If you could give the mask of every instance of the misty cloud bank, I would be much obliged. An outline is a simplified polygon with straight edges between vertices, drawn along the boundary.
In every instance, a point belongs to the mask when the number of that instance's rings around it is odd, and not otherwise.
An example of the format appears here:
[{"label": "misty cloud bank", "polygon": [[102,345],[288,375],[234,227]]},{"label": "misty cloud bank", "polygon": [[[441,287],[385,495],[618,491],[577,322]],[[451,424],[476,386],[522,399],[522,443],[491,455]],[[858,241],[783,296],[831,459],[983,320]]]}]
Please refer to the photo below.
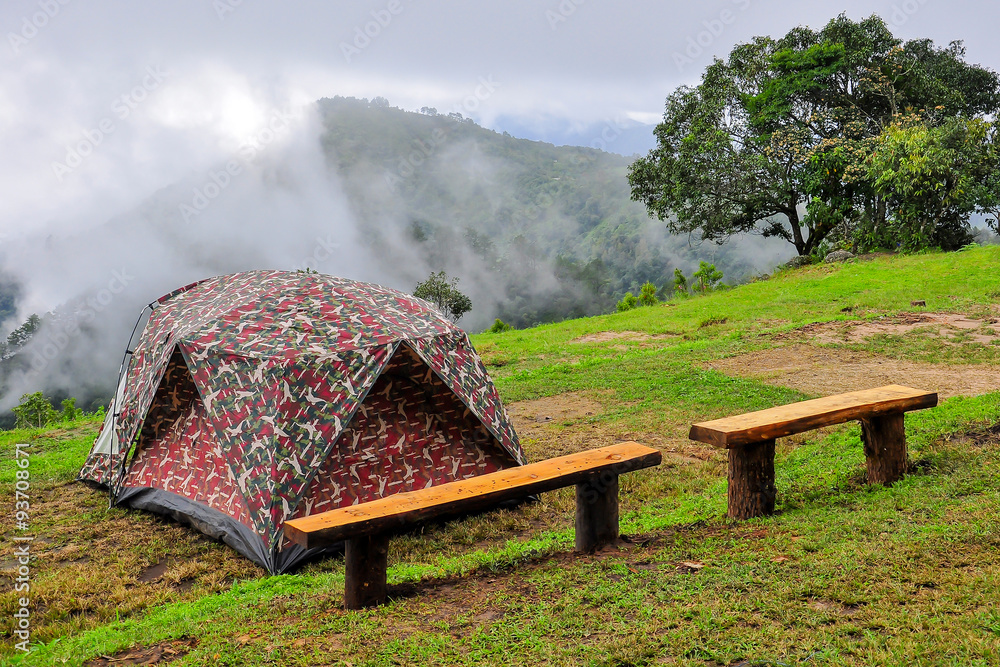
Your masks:
[{"label": "misty cloud bank", "polygon": [[336,178],[327,168],[318,140],[319,128],[314,113],[300,110],[296,113],[280,112],[284,125],[258,133],[256,145],[247,143],[211,167],[154,191],[139,206],[115,216],[102,225],[82,230],[71,225],[57,225],[4,241],[1,260],[3,269],[22,286],[17,315],[6,322],[8,331],[32,314],[52,312],[20,356],[30,364],[10,379],[0,408],[9,408],[22,393],[42,389],[52,393],[108,393],[135,319],[145,305],[175,288],[213,275],[263,268],[291,269],[306,268],[369,280],[380,278],[367,246],[358,241],[354,220]]}]

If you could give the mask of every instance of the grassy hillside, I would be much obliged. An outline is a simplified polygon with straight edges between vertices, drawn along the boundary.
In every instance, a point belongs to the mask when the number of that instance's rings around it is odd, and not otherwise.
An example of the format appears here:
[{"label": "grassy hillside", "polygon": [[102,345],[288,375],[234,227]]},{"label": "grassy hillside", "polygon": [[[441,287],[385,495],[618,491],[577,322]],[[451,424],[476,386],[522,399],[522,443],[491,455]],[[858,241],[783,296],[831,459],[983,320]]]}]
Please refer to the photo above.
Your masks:
[{"label": "grassy hillside", "polygon": [[[218,544],[161,518],[107,508],[104,495],[71,482],[97,427],[6,434],[0,459],[0,484],[13,488],[12,442],[31,442],[34,548],[33,632],[41,645],[22,657],[6,642],[0,656],[16,664],[80,664],[101,656],[178,658],[174,664],[272,665],[347,664],[837,665],[1000,664],[1000,481],[1000,396],[997,372],[1000,247],[956,253],[877,258],[789,271],[731,290],[632,311],[474,338],[514,416],[530,460],[627,439],[637,439],[664,450],[664,465],[621,478],[622,543],[594,555],[572,554],[573,489],[545,494],[539,503],[440,525],[393,539],[390,550],[391,604],[371,611],[343,611],[343,560],[329,558],[294,575],[270,577]],[[690,423],[887,380],[943,391],[941,406],[906,416],[911,472],[891,489],[867,486],[858,425],[845,425],[778,441],[777,514],[734,524],[725,519],[726,455],[686,440]],[[0,608],[8,630],[16,599],[4,585]],[[0,534],[14,534],[10,512],[4,512]],[[12,578],[15,564],[7,560],[0,575]],[[962,390],[973,380],[989,392]]]}]

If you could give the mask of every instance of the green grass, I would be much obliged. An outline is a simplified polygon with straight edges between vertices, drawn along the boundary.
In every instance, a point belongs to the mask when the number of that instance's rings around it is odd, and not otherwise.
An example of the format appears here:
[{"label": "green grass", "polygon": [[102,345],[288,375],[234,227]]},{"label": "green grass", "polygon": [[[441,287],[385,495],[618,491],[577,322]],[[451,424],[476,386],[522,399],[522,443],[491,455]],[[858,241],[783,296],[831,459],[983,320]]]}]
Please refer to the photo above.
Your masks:
[{"label": "green grass", "polygon": [[14,485],[16,468],[14,464],[15,444],[20,443],[29,445],[22,450],[27,453],[31,462],[30,473],[33,482],[47,484],[74,478],[83,464],[101,422],[99,418],[86,418],[67,426],[48,429],[21,429],[9,431],[0,431],[0,484]]},{"label": "green grass", "polygon": [[[350,665],[554,664],[625,665],[1000,665],[1000,437],[990,429],[1000,421],[1000,393],[948,398],[939,407],[906,416],[911,472],[891,488],[867,486],[859,427],[846,425],[779,441],[776,460],[778,503],[776,515],[744,522],[726,521],[725,454],[708,453],[700,460],[666,455],[663,465],[621,478],[622,531],[631,541],[591,556],[572,554],[573,489],[546,493],[539,503],[424,528],[392,540],[390,551],[391,604],[361,613],[342,610],[343,561],[331,558],[295,574],[268,578],[225,548],[186,529],[141,513],[110,509],[101,495],[70,483],[88,449],[95,426],[60,432],[6,434],[0,456],[0,480],[8,489],[13,477],[11,443],[32,439],[32,482],[43,499],[36,528],[50,542],[36,564],[42,607],[36,618],[40,644],[26,657],[6,646],[0,656],[16,664],[82,664],[86,659],[183,637],[197,642],[175,665]],[[959,253],[896,257],[798,270],[724,292],[629,312],[473,338],[508,403],[574,392],[600,402],[603,411],[546,426],[527,448],[538,459],[565,441],[633,437],[683,445],[689,423],[807,398],[803,392],[704,369],[708,361],[785,344],[804,325],[835,320],[856,320],[922,310],[990,317],[1000,289],[995,271],[1000,249],[985,248]],[[848,346],[916,361],[993,364],[997,348],[909,333],[895,341],[876,340]],[[144,568],[169,558],[175,567],[159,582],[139,583]],[[56,556],[58,549],[89,550],[89,561],[72,565]],[[116,599],[113,605],[85,599],[88,586]],[[601,332],[639,332],[626,337],[577,342]],[[4,595],[0,611],[9,620],[13,601]],[[927,300],[926,310],[909,306],[914,299]]]}]

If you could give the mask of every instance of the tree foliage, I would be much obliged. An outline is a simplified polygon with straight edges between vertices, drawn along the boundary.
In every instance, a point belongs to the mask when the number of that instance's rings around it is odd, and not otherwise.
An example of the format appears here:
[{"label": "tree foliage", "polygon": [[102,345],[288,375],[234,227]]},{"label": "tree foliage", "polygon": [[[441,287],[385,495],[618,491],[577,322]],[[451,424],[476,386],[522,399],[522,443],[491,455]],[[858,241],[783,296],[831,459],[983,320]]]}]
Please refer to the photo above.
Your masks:
[{"label": "tree foliage", "polygon": [[61,416],[62,420],[66,422],[72,422],[83,416],[84,411],[76,406],[76,398],[72,397],[60,401],[62,409]]},{"label": "tree foliage", "polygon": [[693,286],[698,292],[706,293],[717,288],[723,277],[723,272],[716,269],[715,265],[704,261],[700,261],[698,270],[692,276]]},{"label": "tree foliage", "polygon": [[18,406],[12,408],[16,418],[15,428],[41,428],[48,424],[59,420],[61,416],[53,407],[41,391],[22,395]]},{"label": "tree foliage", "polygon": [[425,281],[417,284],[413,292],[414,296],[429,301],[450,318],[456,322],[472,308],[471,299],[457,289],[458,277],[449,279],[445,271],[431,272]]},{"label": "tree foliage", "polygon": [[979,119],[949,118],[939,126],[929,126],[914,115],[900,120],[887,128],[877,139],[868,162],[868,174],[874,188],[896,214],[887,232],[907,249],[935,246],[950,250],[958,249],[973,240],[966,221],[976,207],[977,183],[982,174],[988,123]]},{"label": "tree foliage", "polygon": [[[876,15],[855,23],[841,14],[818,32],[800,26],[778,39],[763,36],[735,47],[726,61],[718,60],[706,69],[699,86],[678,88],[667,100],[663,122],[656,127],[657,147],[629,167],[632,196],[677,233],[700,232],[703,238],[723,243],[731,234],[753,231],[787,240],[802,255],[811,254],[827,236],[861,245],[864,240],[893,238],[909,247],[933,245],[967,227],[969,212],[986,204],[983,189],[969,186],[969,175],[982,172],[991,155],[981,122],[1000,108],[1000,82],[995,72],[964,62],[965,51],[959,41],[941,49],[925,38],[902,43]],[[901,183],[907,170],[920,172],[922,184],[908,189]]]}]

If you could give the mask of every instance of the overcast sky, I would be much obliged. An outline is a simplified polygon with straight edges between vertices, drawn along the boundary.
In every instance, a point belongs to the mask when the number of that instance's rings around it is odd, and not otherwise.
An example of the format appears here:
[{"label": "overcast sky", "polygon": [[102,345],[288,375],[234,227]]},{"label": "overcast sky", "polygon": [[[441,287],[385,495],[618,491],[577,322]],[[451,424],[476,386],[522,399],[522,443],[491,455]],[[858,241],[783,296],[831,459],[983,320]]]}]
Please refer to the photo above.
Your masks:
[{"label": "overcast sky", "polygon": [[[1000,69],[996,30],[999,9],[996,3],[962,3],[928,0],[828,3],[752,0],[717,0],[713,2],[612,2],[597,0],[506,0],[502,2],[444,2],[403,0],[270,2],[255,0],[4,0],[0,8],[4,39],[0,47],[0,137],[4,154],[0,166],[0,233],[8,236],[55,226],[95,224],[238,149],[281,110],[300,108],[323,95],[384,96],[395,106],[415,110],[423,106],[459,111],[485,126],[530,138],[590,145],[631,122],[656,123],[666,97],[678,84],[695,82],[712,57],[757,34],[782,34],[797,23],[818,27],[842,10],[855,19],[879,12],[902,38],[930,37],[940,44],[964,39],[970,61]],[[645,129],[606,147],[625,154],[649,147],[651,138]]]}]

